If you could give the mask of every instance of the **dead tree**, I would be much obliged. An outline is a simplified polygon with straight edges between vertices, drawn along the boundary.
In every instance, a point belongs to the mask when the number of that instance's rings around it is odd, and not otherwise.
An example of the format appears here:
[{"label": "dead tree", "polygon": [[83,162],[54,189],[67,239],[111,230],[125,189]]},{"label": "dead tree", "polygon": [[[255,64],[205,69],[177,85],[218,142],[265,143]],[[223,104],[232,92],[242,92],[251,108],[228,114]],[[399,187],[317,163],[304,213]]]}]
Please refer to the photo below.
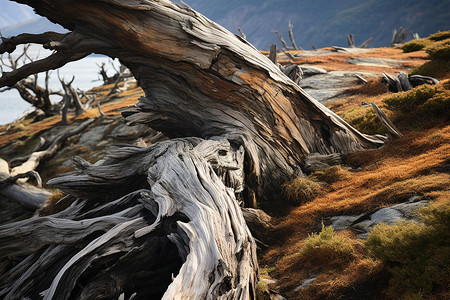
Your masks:
[{"label": "dead tree", "polygon": [[393,34],[392,39],[390,45],[390,47],[394,47],[403,43],[405,40],[408,34],[408,31],[406,30],[401,26],[400,27],[398,30],[396,29],[393,30]]},{"label": "dead tree", "polygon": [[[75,78],[74,76],[69,83],[64,82],[57,74],[63,88],[63,92],[58,90],[56,91],[50,89],[49,86],[50,73],[48,69],[44,72],[45,76],[44,87],[38,83],[39,74],[37,73],[28,76],[18,81],[14,84],[0,90],[0,92],[13,89],[18,91],[22,99],[29,103],[35,108],[43,111],[46,117],[56,115],[62,112],[62,122],[67,124],[67,115],[69,108],[74,110],[76,115],[81,114],[85,109],[89,107],[92,101],[83,91],[75,90],[71,85]],[[1,73],[6,75],[15,73],[19,69],[27,68],[28,64],[32,65],[37,60],[28,54],[29,44],[25,44],[22,52],[16,58],[9,53],[6,57],[0,56],[0,69]],[[25,34],[20,36],[11,38],[2,38],[2,43],[0,47],[1,54],[2,53],[15,51],[15,42],[20,43],[23,37],[30,38]],[[53,95],[61,96],[61,101],[57,101],[53,102],[49,97]],[[62,35],[54,33],[49,33],[49,38],[61,38]],[[81,100],[85,96],[86,102],[84,105]],[[14,43],[9,43],[13,39]]]},{"label": "dead tree", "polygon": [[282,44],[285,50],[292,50],[293,48],[288,46],[287,42],[286,41],[283,37],[282,33],[277,30],[272,30],[273,33],[277,35],[278,38]]},{"label": "dead tree", "polygon": [[[347,43],[349,48],[356,48],[355,42],[354,39],[354,35],[352,34],[347,34],[346,39],[347,37]],[[366,48],[372,40],[372,37],[370,37],[370,38],[363,42],[358,48]]]},{"label": "dead tree", "polygon": [[[54,105],[50,99],[50,95],[62,95],[60,91],[56,91],[50,90],[48,85],[50,76],[49,71],[45,71],[45,86],[43,87],[38,84],[38,73],[20,80],[10,87],[3,88],[0,92],[8,90],[15,89],[19,92],[21,98],[36,108],[42,110],[47,117],[58,113],[58,109],[56,105]],[[5,58],[2,54],[0,57],[0,71],[2,74],[9,70],[13,71],[18,69],[22,65],[28,62],[32,62],[34,60],[28,55],[29,44],[24,45],[23,51],[16,57],[14,57],[9,53]],[[2,37],[3,44],[8,40]]]},{"label": "dead tree", "polygon": [[250,206],[257,200],[267,203],[275,199],[283,182],[301,174],[301,160],[310,153],[347,153],[382,146],[384,138],[362,134],[308,95],[275,65],[251,45],[188,7],[181,7],[168,0],[151,1],[117,0],[97,1],[21,0],[39,13],[72,31],[52,46],[56,52],[44,63],[36,63],[13,74],[4,74],[0,81],[0,86],[12,85],[30,72],[35,73],[95,52],[118,58],[130,69],[145,93],[137,105],[123,114],[129,123],[144,123],[173,139],[146,147],[124,147],[109,153],[107,157],[94,164],[76,159],[77,172],[49,181],[68,195],[63,201],[74,201],[70,207],[56,215],[29,219],[0,227],[0,295],[6,299],[35,298],[42,292],[44,299],[91,299],[95,297],[149,299],[247,299],[254,298],[258,272],[254,241],[239,208],[240,203]]},{"label": "dead tree", "polygon": [[354,35],[352,34],[347,34],[346,39],[347,37],[347,43],[349,48],[355,48]]},{"label": "dead tree", "polygon": [[292,44],[292,48],[295,50],[303,50],[302,48],[297,46],[295,40],[293,32],[293,25],[289,19],[288,29],[289,27],[289,36]]}]

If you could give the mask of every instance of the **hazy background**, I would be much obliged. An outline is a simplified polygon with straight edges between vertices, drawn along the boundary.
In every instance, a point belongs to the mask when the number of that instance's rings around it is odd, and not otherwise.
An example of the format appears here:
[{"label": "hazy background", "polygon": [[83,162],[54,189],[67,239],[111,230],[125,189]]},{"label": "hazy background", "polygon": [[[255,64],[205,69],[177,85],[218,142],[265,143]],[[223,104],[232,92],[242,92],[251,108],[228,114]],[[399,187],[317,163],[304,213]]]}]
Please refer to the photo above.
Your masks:
[{"label": "hazy background", "polygon": [[[183,0],[190,6],[233,32],[238,33],[238,26],[242,29],[251,43],[260,50],[267,50],[272,42],[281,45],[272,30],[279,30],[288,42],[288,20],[292,22],[297,45],[307,49],[331,46],[347,46],[346,34],[353,33],[357,45],[372,37],[369,47],[381,47],[388,46],[392,38],[392,31],[402,26],[406,29],[423,37],[440,30],[450,30],[450,0],[258,0]],[[40,33],[46,31],[64,32],[63,28],[35,14],[31,8],[6,0],[0,0],[0,30],[5,37],[22,33]],[[62,74],[77,73],[74,85],[83,89],[88,89],[101,83],[92,81],[96,79],[98,68],[96,64],[106,60],[104,58],[92,56],[78,63],[72,63],[63,69]],[[16,91],[0,94],[0,124],[8,123],[20,116],[30,106],[20,99]],[[55,73],[54,88],[60,88]],[[41,52],[36,47],[35,52]],[[413,38],[409,34],[408,39]]]}]

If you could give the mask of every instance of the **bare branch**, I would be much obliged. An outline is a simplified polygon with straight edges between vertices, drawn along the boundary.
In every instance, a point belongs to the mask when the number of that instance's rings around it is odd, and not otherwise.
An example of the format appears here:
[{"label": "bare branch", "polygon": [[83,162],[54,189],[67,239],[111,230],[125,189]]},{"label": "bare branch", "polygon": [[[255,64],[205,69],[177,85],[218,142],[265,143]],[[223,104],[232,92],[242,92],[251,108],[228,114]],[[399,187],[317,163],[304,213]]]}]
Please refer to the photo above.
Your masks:
[{"label": "bare branch", "polygon": [[240,34],[245,41],[247,39],[245,34],[239,26],[238,28],[237,28]]},{"label": "bare branch", "polygon": [[29,34],[25,33],[20,35],[8,38],[1,37],[2,42],[0,45],[0,53],[4,53],[6,52],[11,53],[15,50],[17,45],[24,44],[34,43],[43,45],[48,43],[52,41],[60,41],[64,39],[69,33],[64,34],[53,32],[47,32],[40,34]]},{"label": "bare branch", "polygon": [[281,33],[282,32],[280,32],[276,30],[272,30],[272,32],[276,34],[278,38],[283,45],[283,46],[286,50],[290,50],[293,48],[288,46],[286,41],[284,39]]},{"label": "bare branch", "polygon": [[0,87],[9,86],[13,86],[16,82],[33,74],[46,71],[50,69],[55,69],[59,68],[72,61],[78,60],[90,54],[89,52],[72,53],[71,55],[64,53],[56,52],[48,57],[40,60],[34,61],[19,68],[10,72],[4,72],[2,77],[0,79]]},{"label": "bare branch", "polygon": [[293,31],[293,25],[289,19],[289,35],[292,45],[292,46],[294,49],[295,50],[304,50],[300,47],[301,48],[297,47],[297,46],[295,42]]}]

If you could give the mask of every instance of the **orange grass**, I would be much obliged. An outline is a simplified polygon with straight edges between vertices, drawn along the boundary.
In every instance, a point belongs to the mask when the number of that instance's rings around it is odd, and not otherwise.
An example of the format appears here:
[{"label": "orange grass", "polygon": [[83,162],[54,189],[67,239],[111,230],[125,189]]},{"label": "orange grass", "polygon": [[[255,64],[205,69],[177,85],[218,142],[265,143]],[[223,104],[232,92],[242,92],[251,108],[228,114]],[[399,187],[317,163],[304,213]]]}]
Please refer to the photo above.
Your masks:
[{"label": "orange grass", "polygon": [[[365,285],[368,281],[380,287],[379,292],[387,285],[386,271],[379,261],[372,260],[358,240],[354,239],[349,232],[337,234],[347,234],[357,250],[353,258],[346,263],[338,261],[329,262],[326,256],[310,262],[300,259],[295,255],[301,248],[308,233],[318,231],[318,225],[325,218],[335,215],[355,214],[370,211],[405,200],[417,194],[432,198],[439,202],[446,201],[450,198],[450,175],[445,170],[450,161],[450,126],[408,133],[402,138],[391,141],[381,149],[350,154],[347,158],[347,163],[355,167],[360,167],[362,171],[353,173],[346,170],[343,179],[331,184],[327,194],[295,208],[285,217],[281,219],[275,231],[276,236],[273,240],[273,246],[262,255],[261,263],[270,266],[277,266],[272,277],[279,280],[281,291],[291,299],[332,299],[339,296],[352,286]],[[321,274],[310,287],[300,292],[293,292],[293,289],[315,273]],[[327,268],[328,264],[335,265]]]},{"label": "orange grass", "polygon": [[[429,60],[428,54],[424,50],[408,53],[403,53],[402,49],[390,48],[375,48],[363,53],[334,53],[323,55],[300,57],[296,57],[294,61],[295,63],[300,64],[314,65],[323,68],[328,71],[334,71],[339,70],[346,71],[382,73],[384,71],[391,73],[396,73],[419,66]],[[356,57],[367,58],[386,58],[404,61],[399,63],[399,66],[389,67],[358,65],[350,64],[346,61],[350,58],[358,58]],[[291,63],[293,61],[287,59],[283,60],[281,59],[278,63],[285,64]],[[290,54],[294,55],[299,52],[289,51]],[[332,48],[325,48],[319,50],[329,50]]]}]

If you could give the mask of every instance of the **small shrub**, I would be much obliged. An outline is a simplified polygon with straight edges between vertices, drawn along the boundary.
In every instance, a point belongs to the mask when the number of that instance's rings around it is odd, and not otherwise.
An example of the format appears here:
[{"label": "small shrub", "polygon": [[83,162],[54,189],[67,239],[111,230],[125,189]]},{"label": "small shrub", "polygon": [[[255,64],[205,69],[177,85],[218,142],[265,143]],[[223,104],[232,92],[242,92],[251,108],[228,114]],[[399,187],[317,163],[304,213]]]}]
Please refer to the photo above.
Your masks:
[{"label": "small shrub", "polygon": [[376,226],[370,234],[366,242],[366,246],[374,256],[383,260],[386,264],[392,276],[389,289],[391,296],[396,298],[401,296],[422,293],[428,294],[435,289],[445,288],[450,282],[450,247],[449,243],[450,237],[450,201],[442,204],[430,206],[421,210],[421,215],[424,221],[424,225],[411,222],[403,222],[393,226],[382,224]]},{"label": "small shrub", "polygon": [[450,91],[446,90],[441,86],[422,85],[413,89],[412,91],[398,93],[390,97],[382,100],[389,110],[396,111],[403,113],[415,112],[427,115],[444,116],[448,116],[450,108]]},{"label": "small shrub", "polygon": [[299,250],[299,255],[305,257],[324,257],[337,259],[342,260],[348,260],[353,257],[355,250],[351,242],[347,238],[338,236],[335,232],[332,226],[325,226],[322,222],[322,228],[321,232],[311,234],[306,238],[304,246]]},{"label": "small shrub", "polygon": [[443,32],[439,31],[429,36],[428,39],[434,41],[441,41],[450,38],[450,31],[445,31]]},{"label": "small shrub", "polygon": [[313,177],[320,181],[327,182],[325,183],[331,184],[340,180],[345,179],[348,175],[341,166],[334,166],[321,170],[316,171],[311,174],[311,177]]},{"label": "small shrub", "polygon": [[446,60],[450,59],[450,38],[445,40],[433,43],[425,48],[425,51],[430,55],[431,59],[435,59]]},{"label": "small shrub", "polygon": [[416,110],[418,106],[423,104],[429,99],[433,97],[436,93],[436,87],[431,86],[427,85],[423,85],[419,87],[407,92],[403,92],[395,94],[392,96],[383,100],[384,104],[386,104],[388,109],[393,111],[408,112]]},{"label": "small shrub", "polygon": [[428,39],[416,39],[408,42],[401,46],[401,49],[406,53],[418,51],[423,49],[428,46],[433,42]]},{"label": "small shrub", "polygon": [[282,189],[284,194],[290,203],[295,205],[299,205],[310,201],[322,193],[323,189],[323,186],[315,180],[311,178],[307,177],[298,177],[282,185]]},{"label": "small shrub", "polygon": [[430,76],[439,79],[443,79],[448,77],[450,73],[450,60],[431,60],[422,65],[415,68],[409,73],[412,75],[419,75]]}]

